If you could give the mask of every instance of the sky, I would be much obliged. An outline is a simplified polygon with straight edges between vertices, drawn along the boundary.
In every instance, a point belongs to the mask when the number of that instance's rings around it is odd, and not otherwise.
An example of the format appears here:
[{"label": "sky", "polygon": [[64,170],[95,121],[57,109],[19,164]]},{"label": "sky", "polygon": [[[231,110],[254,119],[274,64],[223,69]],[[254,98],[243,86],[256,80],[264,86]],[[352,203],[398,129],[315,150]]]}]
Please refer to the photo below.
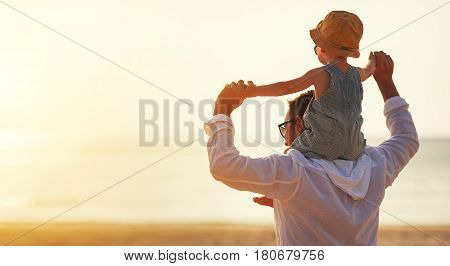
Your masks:
[{"label": "sky", "polygon": [[[211,104],[225,83],[241,79],[252,80],[257,84],[266,84],[298,77],[310,69],[321,66],[314,54],[309,32],[330,10],[346,10],[357,14],[364,24],[364,34],[360,44],[362,57],[348,61],[355,66],[365,66],[370,51],[385,50],[395,61],[394,78],[401,96],[407,100],[421,138],[450,138],[450,125],[447,119],[450,115],[448,86],[450,79],[448,68],[450,35],[448,31],[450,4],[434,11],[445,1],[323,1],[124,1],[32,1],[24,0],[0,2],[0,111],[1,115],[0,134],[0,173],[5,174],[34,165],[47,165],[47,174],[52,163],[72,161],[80,168],[87,159],[135,151],[161,154],[167,150],[171,151],[190,140],[203,139],[202,123],[211,117]],[[280,141],[276,125],[284,120],[285,102],[296,95],[277,98],[275,104],[266,104],[267,98],[257,98],[258,103],[265,103],[271,111],[258,112],[252,102],[245,113],[240,108],[234,115],[238,136],[253,139],[261,133]],[[364,81],[363,131],[369,140],[388,137],[383,114],[383,101],[374,80]],[[149,134],[150,137],[158,136],[155,147],[139,148],[139,101],[145,99],[157,102],[158,117]],[[177,102],[178,98],[191,101],[193,108]],[[26,182],[31,174],[24,172],[22,181]],[[155,111],[144,110],[147,116],[155,115]],[[248,147],[247,152],[257,153]],[[47,185],[55,180],[49,178]],[[65,169],[60,165],[54,169]]]},{"label": "sky", "polygon": [[[28,1],[12,1],[7,3],[88,48],[179,98],[192,100],[195,107],[191,117],[186,115],[185,120],[193,120],[201,127],[198,103],[203,99],[214,99],[225,83],[238,79],[253,80],[257,85],[295,78],[312,68],[320,65],[312,51],[313,44],[308,33],[330,10],[339,9],[355,12],[364,23],[364,35],[361,42],[361,58],[349,62],[355,65],[365,65],[369,50],[383,50],[392,55],[395,62],[394,78],[401,94],[409,103],[421,137],[432,138],[445,138],[450,136],[450,125],[441,119],[450,115],[447,99],[450,94],[446,85],[450,82],[447,68],[449,35],[443,27],[448,24],[448,5],[402,29],[398,29],[441,5],[445,1],[377,1],[377,5],[357,1],[316,1],[312,4],[304,1],[285,1],[281,4],[270,1],[165,1]],[[138,99],[169,100],[172,105],[176,99],[125,71],[2,4],[0,8],[1,18],[0,31],[3,37],[0,46],[0,110],[3,115],[1,130],[3,136],[15,135],[23,143],[35,138],[52,136],[53,140],[74,137],[73,142],[88,141],[113,130],[114,137],[135,138],[138,133]],[[363,131],[370,136],[385,136],[384,119],[381,113],[382,101],[372,78],[364,83],[365,93],[363,112],[365,120]],[[279,120],[284,116],[276,116],[274,122]],[[1,144],[12,145],[10,140]],[[293,95],[280,100],[296,97]]]}]

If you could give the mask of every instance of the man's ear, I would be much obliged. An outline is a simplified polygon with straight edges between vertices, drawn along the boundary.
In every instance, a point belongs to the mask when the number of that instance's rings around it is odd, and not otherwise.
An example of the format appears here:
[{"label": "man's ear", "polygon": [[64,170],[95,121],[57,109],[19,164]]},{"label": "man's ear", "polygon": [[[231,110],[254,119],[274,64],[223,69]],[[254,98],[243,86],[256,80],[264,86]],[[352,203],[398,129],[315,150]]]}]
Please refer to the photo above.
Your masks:
[{"label": "man's ear", "polygon": [[302,117],[298,116],[297,115],[295,123],[296,131],[301,133],[304,130],[303,121]]}]

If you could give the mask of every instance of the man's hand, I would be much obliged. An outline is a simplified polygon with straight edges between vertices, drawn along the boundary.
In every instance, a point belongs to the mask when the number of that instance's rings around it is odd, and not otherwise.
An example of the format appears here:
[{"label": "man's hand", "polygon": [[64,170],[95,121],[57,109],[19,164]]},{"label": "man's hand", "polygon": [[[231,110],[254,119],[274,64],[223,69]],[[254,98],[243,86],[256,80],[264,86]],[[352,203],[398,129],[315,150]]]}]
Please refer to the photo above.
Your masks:
[{"label": "man's hand", "polygon": [[378,52],[374,53],[376,64],[376,69],[374,73],[374,77],[377,82],[382,82],[393,79],[392,78],[394,65],[394,63],[391,57],[382,51]]},{"label": "man's hand", "polygon": [[392,78],[394,66],[394,62],[390,56],[381,51],[382,52],[375,52],[376,62],[376,68],[374,74],[373,73],[374,78],[378,85],[381,93],[385,101],[390,98],[396,96],[400,96],[396,88]]},{"label": "man's hand", "polygon": [[268,198],[264,196],[262,197],[255,197],[254,196],[253,201],[256,203],[260,205],[265,206],[272,207],[273,209],[273,199]]},{"label": "man's hand", "polygon": [[220,114],[224,114],[230,116],[232,111],[241,105],[245,99],[245,84],[241,79],[238,83],[234,82],[230,84],[226,84],[223,90],[219,94],[215,103],[214,115]]}]

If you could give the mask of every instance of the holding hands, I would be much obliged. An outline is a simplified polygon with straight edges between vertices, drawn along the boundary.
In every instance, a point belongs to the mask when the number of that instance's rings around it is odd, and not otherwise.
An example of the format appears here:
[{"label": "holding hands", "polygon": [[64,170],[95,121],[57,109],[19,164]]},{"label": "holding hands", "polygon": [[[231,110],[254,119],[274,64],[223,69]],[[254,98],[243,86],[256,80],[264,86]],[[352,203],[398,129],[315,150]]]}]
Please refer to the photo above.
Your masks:
[{"label": "holding hands", "polygon": [[215,104],[214,115],[219,114],[224,114],[230,116],[232,111],[241,105],[246,98],[254,97],[256,96],[255,91],[256,87],[252,81],[248,81],[248,84],[245,84],[243,80],[239,80],[238,82],[233,82],[230,84],[226,84],[225,86],[218,96]]},{"label": "holding hands", "polygon": [[374,54],[376,58],[376,68],[374,74],[373,73],[374,78],[378,85],[380,91],[385,102],[391,97],[400,96],[392,79],[394,67],[394,62],[391,56],[382,51],[379,51]]},{"label": "holding hands", "polygon": [[243,80],[239,80],[237,83],[232,81],[231,86],[234,87],[241,92],[243,97],[248,98],[255,97],[257,96],[255,92],[256,85],[251,81],[247,81],[247,85]]}]

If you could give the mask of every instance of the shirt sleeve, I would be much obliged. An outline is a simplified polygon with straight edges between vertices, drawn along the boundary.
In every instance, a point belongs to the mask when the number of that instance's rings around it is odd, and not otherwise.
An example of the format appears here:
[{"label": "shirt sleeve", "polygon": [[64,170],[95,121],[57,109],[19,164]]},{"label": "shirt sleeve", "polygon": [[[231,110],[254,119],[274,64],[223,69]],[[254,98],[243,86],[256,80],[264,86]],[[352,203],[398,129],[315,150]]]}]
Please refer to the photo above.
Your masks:
[{"label": "shirt sleeve", "polygon": [[273,199],[277,199],[282,201],[287,200],[294,194],[300,182],[303,171],[290,155],[275,154],[267,157],[253,158],[241,155],[234,145],[234,127],[230,117],[220,114],[213,117],[211,120],[204,124],[205,131],[209,137],[207,144],[210,166],[210,171],[213,177],[217,180],[232,188],[242,191],[248,191],[261,194]]},{"label": "shirt sleeve", "polygon": [[419,145],[418,135],[411,115],[408,109],[409,106],[403,98],[397,96],[391,98],[386,101],[384,111],[387,126],[390,132],[391,137],[376,148],[382,153],[385,158],[386,170],[385,188],[391,186],[401,170],[404,168],[409,161],[418,151]]}]

